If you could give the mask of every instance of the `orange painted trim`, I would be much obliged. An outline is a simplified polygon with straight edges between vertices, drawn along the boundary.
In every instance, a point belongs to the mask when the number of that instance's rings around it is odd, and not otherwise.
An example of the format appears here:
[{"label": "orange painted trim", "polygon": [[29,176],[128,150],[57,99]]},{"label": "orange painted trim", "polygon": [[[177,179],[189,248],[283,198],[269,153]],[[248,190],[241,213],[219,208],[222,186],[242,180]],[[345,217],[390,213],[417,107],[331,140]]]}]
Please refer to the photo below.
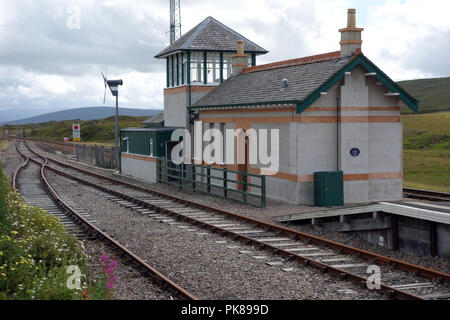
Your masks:
[{"label": "orange painted trim", "polygon": [[[164,91],[164,95],[169,95],[189,92],[189,88],[186,84],[185,86],[183,86],[172,88],[165,88]],[[209,92],[218,87],[216,86],[198,86],[192,85],[191,88],[191,92]]]},{"label": "orange painted trim", "polygon": [[361,40],[342,40],[344,41],[340,41],[341,46],[342,45],[349,44],[361,44],[364,42]]},{"label": "orange painted trim", "polygon": [[150,162],[157,163],[157,158],[156,158],[145,156],[138,155],[126,153],[121,153],[121,157],[126,158],[132,159],[145,161]]},{"label": "orange painted trim", "polygon": [[[403,172],[388,172],[386,173],[380,173],[358,174],[344,174],[344,181],[364,181],[375,180],[398,179],[403,179]],[[283,180],[287,180],[293,182],[314,182],[314,175],[296,175],[287,173],[279,172],[275,174],[271,174],[263,169],[250,168],[249,173],[260,175],[261,174],[266,174],[270,178],[275,178]]]},{"label": "orange painted trim", "polygon": [[400,107],[341,107],[340,110],[345,111],[400,111]]},{"label": "orange painted trim", "polygon": [[339,122],[344,123],[397,123],[401,122],[400,117],[401,116],[346,116],[342,117],[339,117]]},{"label": "orange painted trim", "polygon": [[340,32],[360,32],[364,31],[364,28],[343,28],[338,30]]},{"label": "orange painted trim", "polygon": [[[289,123],[293,122],[306,123],[335,123],[338,121],[338,117],[334,116],[287,116],[283,117],[251,117],[247,118],[239,117],[210,117],[200,118],[200,121],[207,123],[235,123],[238,128],[246,129],[250,128],[252,123],[258,124],[265,123]],[[344,116],[339,118],[339,123],[396,123],[400,122],[400,116]]]},{"label": "orange painted trim", "polygon": [[368,181],[369,179],[369,174],[345,174],[344,177],[344,181]]},{"label": "orange painted trim", "polygon": [[394,172],[392,173],[369,173],[369,180],[375,180],[392,179],[402,179],[403,177],[403,173],[401,172]]}]

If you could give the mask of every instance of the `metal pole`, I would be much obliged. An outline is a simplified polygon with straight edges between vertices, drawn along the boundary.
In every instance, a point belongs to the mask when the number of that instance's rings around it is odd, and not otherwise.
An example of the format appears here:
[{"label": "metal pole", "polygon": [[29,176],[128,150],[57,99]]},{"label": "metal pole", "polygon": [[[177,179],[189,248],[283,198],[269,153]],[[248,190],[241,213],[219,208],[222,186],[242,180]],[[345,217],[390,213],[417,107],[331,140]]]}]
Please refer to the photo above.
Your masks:
[{"label": "metal pole", "polygon": [[118,141],[118,113],[119,115],[118,106],[118,94],[117,92],[116,99],[116,110],[115,129],[115,143],[116,153],[116,163],[118,166],[120,171],[120,166]]}]

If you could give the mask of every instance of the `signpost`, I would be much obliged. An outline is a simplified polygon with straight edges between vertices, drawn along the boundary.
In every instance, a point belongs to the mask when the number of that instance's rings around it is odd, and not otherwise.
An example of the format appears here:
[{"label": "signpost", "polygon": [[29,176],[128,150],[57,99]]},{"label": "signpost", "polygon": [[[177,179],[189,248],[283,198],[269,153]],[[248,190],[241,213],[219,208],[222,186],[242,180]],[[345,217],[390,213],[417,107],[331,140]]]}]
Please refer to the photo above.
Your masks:
[{"label": "signpost", "polygon": [[77,124],[73,124],[73,151],[74,155],[77,155],[77,159],[78,161],[78,156],[75,149],[75,142],[78,142],[78,144],[81,140],[81,128],[79,123]]},{"label": "signpost", "polygon": [[73,124],[73,142],[79,142],[81,141],[80,124]]}]

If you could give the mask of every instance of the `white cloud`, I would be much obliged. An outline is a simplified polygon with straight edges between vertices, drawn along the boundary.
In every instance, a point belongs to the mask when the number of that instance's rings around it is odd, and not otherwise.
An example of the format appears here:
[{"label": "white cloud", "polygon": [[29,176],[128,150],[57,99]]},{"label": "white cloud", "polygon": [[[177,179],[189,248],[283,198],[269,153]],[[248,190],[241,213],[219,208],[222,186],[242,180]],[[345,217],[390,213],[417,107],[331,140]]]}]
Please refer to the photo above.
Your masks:
[{"label": "white cloud", "polygon": [[[108,0],[54,1],[50,0],[30,1],[0,1],[0,108],[18,108],[28,106],[49,110],[53,108],[102,105],[104,87],[99,71],[107,72],[110,78],[120,78],[124,80],[124,86],[120,88],[120,105],[126,107],[163,108],[163,89],[165,82],[165,63],[152,57],[168,45],[169,3],[165,0]],[[363,52],[392,78],[397,80],[450,75],[448,55],[450,51],[450,3],[446,0],[394,0],[372,1],[340,0],[230,0],[224,1],[182,0],[182,32],[186,32],[208,16],[212,16],[271,52],[257,59],[259,64],[338,50],[340,37],[338,30],[346,25],[346,8],[356,7],[358,25],[365,28],[363,35]],[[66,26],[67,13],[66,8],[74,4],[81,9],[81,30],[68,30]],[[114,105],[114,99],[108,94],[107,105]]]}]

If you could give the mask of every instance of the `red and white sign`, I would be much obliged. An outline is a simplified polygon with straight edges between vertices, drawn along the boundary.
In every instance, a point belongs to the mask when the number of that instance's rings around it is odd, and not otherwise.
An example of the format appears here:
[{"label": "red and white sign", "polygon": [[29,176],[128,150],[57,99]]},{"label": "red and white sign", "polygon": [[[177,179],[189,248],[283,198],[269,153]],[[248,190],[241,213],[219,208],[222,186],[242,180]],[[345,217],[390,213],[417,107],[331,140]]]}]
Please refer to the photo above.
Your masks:
[{"label": "red and white sign", "polygon": [[80,141],[81,139],[81,135],[80,124],[73,124],[73,141]]}]

